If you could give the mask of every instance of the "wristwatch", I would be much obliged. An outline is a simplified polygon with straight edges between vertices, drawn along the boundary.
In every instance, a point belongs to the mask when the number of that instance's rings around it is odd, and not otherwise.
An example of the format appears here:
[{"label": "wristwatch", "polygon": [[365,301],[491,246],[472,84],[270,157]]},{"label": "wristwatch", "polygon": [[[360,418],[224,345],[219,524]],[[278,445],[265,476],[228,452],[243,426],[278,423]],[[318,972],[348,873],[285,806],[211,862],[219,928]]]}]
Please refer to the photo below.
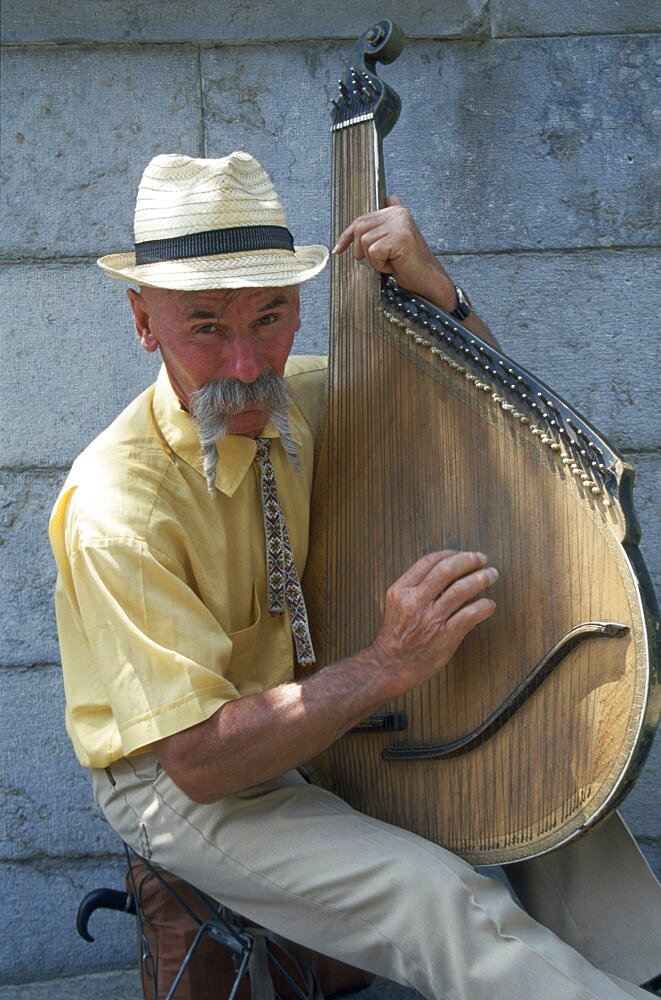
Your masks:
[{"label": "wristwatch", "polygon": [[458,320],[462,321],[470,315],[472,308],[470,301],[468,297],[461,287],[455,285],[455,293],[457,301],[457,307],[449,314]]}]

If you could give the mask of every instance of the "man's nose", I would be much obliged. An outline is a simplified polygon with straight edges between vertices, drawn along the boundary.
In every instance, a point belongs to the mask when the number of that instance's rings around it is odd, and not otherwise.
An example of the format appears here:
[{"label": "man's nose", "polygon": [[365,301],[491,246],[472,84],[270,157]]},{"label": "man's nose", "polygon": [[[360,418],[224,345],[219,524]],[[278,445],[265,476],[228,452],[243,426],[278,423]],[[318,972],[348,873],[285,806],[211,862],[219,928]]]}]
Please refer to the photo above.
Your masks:
[{"label": "man's nose", "polygon": [[239,335],[230,338],[226,345],[223,361],[223,377],[236,379],[245,383],[254,382],[264,370],[264,366],[259,354],[258,345],[248,336],[244,337]]}]

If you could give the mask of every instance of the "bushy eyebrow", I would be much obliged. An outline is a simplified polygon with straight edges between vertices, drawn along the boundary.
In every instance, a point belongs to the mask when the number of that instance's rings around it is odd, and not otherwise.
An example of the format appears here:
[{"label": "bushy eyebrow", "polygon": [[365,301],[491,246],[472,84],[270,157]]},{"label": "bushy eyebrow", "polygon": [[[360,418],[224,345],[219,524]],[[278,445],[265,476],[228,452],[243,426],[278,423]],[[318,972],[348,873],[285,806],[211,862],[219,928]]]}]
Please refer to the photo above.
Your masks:
[{"label": "bushy eyebrow", "polygon": [[258,311],[264,312],[278,307],[282,305],[286,305],[289,301],[287,297],[282,294],[278,294],[271,299],[266,303],[258,307]]},{"label": "bushy eyebrow", "polygon": [[187,313],[187,318],[196,319],[216,319],[216,314],[214,311],[200,310],[196,310]]},{"label": "bushy eyebrow", "polygon": [[[288,304],[289,299],[284,295],[278,294],[267,302],[257,306],[257,312],[267,312],[280,306]],[[186,313],[188,319],[200,319],[205,320],[212,319],[216,319],[217,315],[215,311],[204,309],[197,309]]]}]

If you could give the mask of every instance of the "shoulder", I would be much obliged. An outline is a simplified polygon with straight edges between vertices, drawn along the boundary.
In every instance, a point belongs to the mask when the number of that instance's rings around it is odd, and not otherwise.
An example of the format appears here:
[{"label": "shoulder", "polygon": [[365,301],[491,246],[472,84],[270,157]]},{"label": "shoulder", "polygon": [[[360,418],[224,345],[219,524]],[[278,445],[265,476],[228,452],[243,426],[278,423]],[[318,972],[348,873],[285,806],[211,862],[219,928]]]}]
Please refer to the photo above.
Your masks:
[{"label": "shoulder", "polygon": [[285,379],[290,396],[308,423],[316,439],[325,405],[327,392],[327,372],[328,362],[325,356],[307,356],[293,355],[288,360],[285,372]]},{"label": "shoulder", "polygon": [[294,379],[298,376],[308,376],[313,378],[320,373],[325,376],[328,366],[328,360],[326,355],[291,355],[287,361],[285,372],[285,376],[286,380]]},{"label": "shoulder", "polygon": [[153,513],[154,503],[172,463],[167,452],[163,449],[154,428],[152,412],[153,386],[130,404],[76,459],[53,509],[51,520],[51,535],[59,530],[67,535],[69,543],[78,546],[89,542],[108,541],[113,538],[136,539],[145,538]]}]

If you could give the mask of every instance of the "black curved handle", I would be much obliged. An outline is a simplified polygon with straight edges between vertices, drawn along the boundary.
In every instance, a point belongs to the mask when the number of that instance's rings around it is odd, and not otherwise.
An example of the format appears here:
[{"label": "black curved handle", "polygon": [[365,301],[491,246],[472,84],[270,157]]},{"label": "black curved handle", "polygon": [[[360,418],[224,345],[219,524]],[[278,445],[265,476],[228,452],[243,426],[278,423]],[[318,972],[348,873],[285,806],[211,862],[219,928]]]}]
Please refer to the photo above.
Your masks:
[{"label": "black curved handle", "polygon": [[88,923],[93,912],[100,908],[129,913],[135,915],[136,911],[134,898],[131,893],[105,888],[101,888],[92,891],[85,896],[79,905],[76,917],[76,927],[79,934],[84,940],[94,943],[94,939],[88,931]]},{"label": "black curved handle", "polygon": [[588,638],[620,638],[629,634],[629,626],[616,622],[586,622],[574,627],[551,648],[497,708],[472,731],[448,743],[431,746],[398,746],[385,748],[382,752],[383,759],[447,759],[467,753],[483,743],[500,730],[537,689],[561,661],[577,645]]}]

